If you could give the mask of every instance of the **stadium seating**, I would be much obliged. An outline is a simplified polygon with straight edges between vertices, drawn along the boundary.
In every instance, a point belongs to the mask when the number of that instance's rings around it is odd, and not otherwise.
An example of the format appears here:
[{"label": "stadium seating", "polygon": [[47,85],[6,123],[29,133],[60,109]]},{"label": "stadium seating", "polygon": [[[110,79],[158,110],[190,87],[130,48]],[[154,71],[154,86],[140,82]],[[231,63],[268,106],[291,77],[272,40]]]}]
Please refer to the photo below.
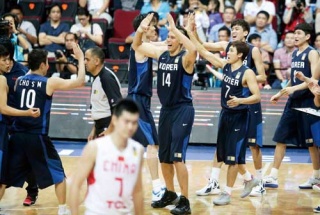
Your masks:
[{"label": "stadium seating", "polygon": [[45,11],[45,1],[43,0],[20,0],[19,3],[21,6],[24,12],[24,16],[35,16],[42,17]]},{"label": "stadium seating", "polygon": [[105,66],[112,70],[115,73],[119,80],[121,84],[124,83],[128,83],[128,68],[129,60],[127,59],[118,60],[112,59],[105,59]]},{"label": "stadium seating", "polygon": [[37,34],[39,34],[41,19],[41,17],[39,16],[24,16],[23,19],[32,23],[34,26],[36,30]]},{"label": "stadium seating", "polygon": [[62,8],[62,12],[61,16],[64,17],[74,18],[76,15],[78,7],[78,0],[59,0],[59,3],[58,3],[61,7]]}]

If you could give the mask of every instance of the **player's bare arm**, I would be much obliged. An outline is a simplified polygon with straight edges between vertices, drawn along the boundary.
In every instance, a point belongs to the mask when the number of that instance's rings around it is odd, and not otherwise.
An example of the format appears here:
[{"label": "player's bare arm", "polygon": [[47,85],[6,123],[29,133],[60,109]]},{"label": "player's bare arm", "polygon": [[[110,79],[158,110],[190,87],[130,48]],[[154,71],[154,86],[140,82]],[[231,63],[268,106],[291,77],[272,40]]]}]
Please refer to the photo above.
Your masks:
[{"label": "player's bare arm", "polygon": [[252,50],[252,57],[254,61],[257,71],[258,74],[256,78],[257,78],[258,83],[263,83],[265,82],[267,77],[265,73],[264,64],[262,60],[262,58],[260,50],[256,47],[255,46]]},{"label": "player's bare arm", "polygon": [[209,65],[207,63],[206,67],[210,73],[211,72],[217,79],[222,80],[223,79],[223,75],[224,74],[220,73],[214,69]]}]

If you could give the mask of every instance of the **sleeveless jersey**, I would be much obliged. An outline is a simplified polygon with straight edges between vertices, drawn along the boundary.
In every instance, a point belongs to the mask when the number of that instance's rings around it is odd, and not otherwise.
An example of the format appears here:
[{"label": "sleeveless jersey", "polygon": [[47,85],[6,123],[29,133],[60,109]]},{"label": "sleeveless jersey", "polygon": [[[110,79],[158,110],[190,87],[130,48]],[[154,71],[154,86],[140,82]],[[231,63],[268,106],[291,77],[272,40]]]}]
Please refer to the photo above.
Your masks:
[{"label": "sleeveless jersey", "polygon": [[[292,55],[291,72],[290,77],[291,75],[291,85],[293,86],[298,85],[302,83],[299,79],[295,77],[295,75],[298,71],[302,72],[305,76],[310,78],[312,76],[310,63],[309,60],[308,56],[310,51],[315,49],[310,46],[304,50],[304,51],[299,54],[298,55],[298,50],[295,50]],[[294,92],[290,97],[295,98],[300,98],[313,97],[312,93],[308,90],[310,89],[304,89],[306,90],[302,90]]]},{"label": "sleeveless jersey", "polygon": [[182,51],[174,56],[170,56],[169,52],[167,51],[160,56],[158,63],[157,82],[157,91],[161,105],[164,107],[171,107],[182,104],[187,103],[192,104],[192,99],[191,90],[193,74],[188,74],[184,69],[182,63],[182,58],[186,51]]},{"label": "sleeveless jersey", "polygon": [[227,105],[227,101],[230,100],[230,96],[235,96],[239,98],[244,98],[249,96],[249,92],[248,88],[243,86],[242,83],[243,76],[248,67],[247,67],[243,65],[238,69],[234,71],[231,70],[231,64],[226,64],[224,68],[223,69],[223,77],[221,89],[221,105],[223,109],[234,110],[241,110],[248,109],[248,105],[240,105],[236,107],[232,108],[231,108]]},{"label": "sleeveless jersey", "polygon": [[141,154],[142,146],[137,142],[131,139],[128,139],[128,146],[122,151],[118,150],[112,141],[110,135],[94,140],[94,141],[97,146],[97,153],[94,167],[88,179],[88,192],[85,201],[85,205],[88,211],[94,214],[127,214],[133,210],[133,204],[131,199],[133,190],[138,177],[141,159]]},{"label": "sleeveless jersey", "polygon": [[[250,49],[247,56],[246,57],[243,62],[243,66],[244,65],[253,70],[257,76],[257,71],[255,63],[252,57],[252,51],[254,47],[254,46],[248,43],[246,44],[248,45]],[[226,48],[226,53],[228,52],[231,45],[231,42],[229,42]]]},{"label": "sleeveless jersey", "polygon": [[34,74],[29,74],[18,79],[17,82],[15,95],[17,99],[17,104],[16,108],[22,110],[26,110],[30,108],[39,108],[41,112],[41,116],[37,118],[27,117],[17,117],[15,121],[13,126],[13,130],[17,132],[24,132],[28,133],[37,134],[48,135],[50,116],[50,112],[52,101],[52,96],[48,96],[46,92],[46,87],[48,78],[40,75]]},{"label": "sleeveless jersey", "polygon": [[153,74],[152,65],[153,61],[152,58],[147,58],[142,62],[137,62],[135,56],[135,52],[131,47],[130,54],[129,66],[128,83],[128,94],[138,94],[150,97],[152,96],[152,86]]}]

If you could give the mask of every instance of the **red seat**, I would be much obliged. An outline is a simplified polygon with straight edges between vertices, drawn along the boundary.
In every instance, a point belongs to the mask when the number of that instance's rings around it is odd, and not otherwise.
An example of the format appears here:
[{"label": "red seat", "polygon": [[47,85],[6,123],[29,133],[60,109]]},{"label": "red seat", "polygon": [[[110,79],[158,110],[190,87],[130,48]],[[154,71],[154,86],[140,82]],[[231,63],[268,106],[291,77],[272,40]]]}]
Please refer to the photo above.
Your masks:
[{"label": "red seat", "polygon": [[140,14],[140,12],[139,10],[129,11],[119,10],[119,9],[115,11],[114,16],[113,33],[113,37],[118,38],[122,38],[124,39],[134,31],[133,27],[132,22],[136,16]]},{"label": "red seat", "polygon": [[115,60],[117,59],[105,59],[105,66],[110,69],[115,73],[118,78],[121,84],[122,83],[128,83],[128,69],[129,59]]}]

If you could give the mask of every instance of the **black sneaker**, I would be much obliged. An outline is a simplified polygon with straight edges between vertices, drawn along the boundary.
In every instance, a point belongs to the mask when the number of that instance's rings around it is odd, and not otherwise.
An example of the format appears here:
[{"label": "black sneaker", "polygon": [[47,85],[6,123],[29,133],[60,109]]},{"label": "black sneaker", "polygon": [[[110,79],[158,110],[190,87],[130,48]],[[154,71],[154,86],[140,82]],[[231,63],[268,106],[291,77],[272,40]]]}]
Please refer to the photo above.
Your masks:
[{"label": "black sneaker", "polygon": [[170,211],[171,214],[178,215],[182,215],[191,214],[190,204],[188,199],[184,196],[180,196],[179,202],[178,203],[176,207]]},{"label": "black sneaker", "polygon": [[152,203],[151,206],[154,208],[163,208],[167,206],[168,205],[175,205],[178,201],[179,199],[176,193],[171,191],[169,191],[166,189],[161,199]]}]

